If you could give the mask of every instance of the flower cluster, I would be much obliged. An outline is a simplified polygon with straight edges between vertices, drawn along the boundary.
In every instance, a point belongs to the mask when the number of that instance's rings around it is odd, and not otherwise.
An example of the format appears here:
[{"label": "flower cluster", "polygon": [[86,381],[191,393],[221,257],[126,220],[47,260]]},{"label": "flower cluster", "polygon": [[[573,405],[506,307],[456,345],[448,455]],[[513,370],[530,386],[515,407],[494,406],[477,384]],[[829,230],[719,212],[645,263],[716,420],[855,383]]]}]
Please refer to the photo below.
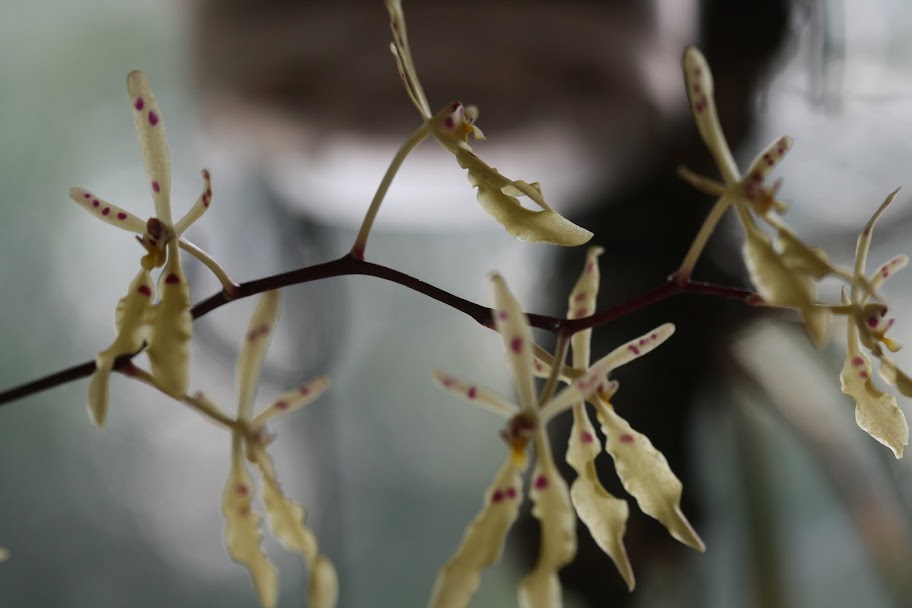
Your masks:
[{"label": "flower cluster", "polygon": [[[498,560],[507,533],[517,516],[523,495],[521,476],[526,467],[526,451],[531,442],[536,458],[529,495],[534,504],[533,513],[541,522],[541,542],[537,566],[519,585],[519,604],[524,607],[561,605],[558,573],[576,554],[576,517],[583,521],[598,544],[613,561],[631,590],[635,581],[623,541],[628,513],[627,502],[608,493],[598,479],[594,461],[602,449],[583,402],[588,401],[595,409],[606,439],[605,450],[611,455],[626,490],[635,497],[642,511],[660,521],[674,538],[699,551],[704,551],[703,543],[680,510],[682,486],[662,455],[643,434],[637,433],[613,408],[610,401],[619,384],[606,378],[610,372],[657,348],[675,332],[673,324],[665,324],[619,347],[590,366],[590,329],[573,336],[573,367],[568,367],[533,344],[525,313],[499,275],[494,275],[495,308],[494,317],[497,331],[501,334],[516,384],[519,407],[487,390],[438,371],[433,377],[443,387],[508,419],[507,427],[500,433],[510,449],[485,497],[485,506],[468,528],[458,551],[438,576],[430,606],[441,607],[465,607],[478,587],[481,570]],[[553,418],[571,409],[574,418],[566,459],[578,475],[569,491],[555,464],[546,430]],[[597,260],[601,248],[591,248],[582,274],[570,297],[569,318],[585,317],[594,312],[599,280]],[[533,376],[547,375],[562,379],[568,386],[549,398],[547,388],[537,398]]]},{"label": "flower cluster", "polygon": [[[821,249],[808,247],[780,217],[787,205],[775,199],[781,181],[768,186],[763,181],[793,145],[790,137],[783,137],[770,144],[751,164],[745,175],[739,173],[719,122],[715,106],[713,79],[707,62],[698,49],[687,48],[682,63],[691,108],[700,135],[715,160],[723,180],[722,184],[681,169],[682,177],[701,190],[719,197],[682,266],[683,273],[689,275],[703,246],[720,218],[729,207],[734,207],[745,232],[743,254],[752,282],[767,305],[798,309],[810,338],[817,347],[826,343],[830,335],[830,320],[833,315],[845,316],[848,327],[847,359],[841,375],[842,390],[856,401],[856,420],[859,426],[901,458],[908,441],[908,424],[894,397],[878,389],[872,382],[870,361],[862,351],[862,347],[879,360],[881,377],[904,395],[912,397],[912,381],[884,351],[882,345],[893,353],[900,348],[900,344],[885,335],[894,321],[885,317],[888,308],[877,289],[885,279],[906,265],[909,259],[903,255],[891,259],[869,276],[865,275],[865,264],[874,224],[894,199],[898,191],[891,192],[863,229],[858,239],[854,271],[832,264]],[[824,304],[817,301],[817,286],[826,276],[842,280],[850,290],[840,303]],[[775,244],[761,227],[761,222],[775,234]]]},{"label": "flower cluster", "polygon": [[[69,194],[73,201],[99,219],[135,234],[146,253],[140,260],[140,271],[130,284],[127,295],[118,302],[115,315],[117,334],[113,343],[96,357],[96,369],[90,383],[88,401],[90,416],[95,424],[103,427],[108,409],[108,381],[118,356],[134,354],[145,348],[151,364],[151,374],[128,362],[123,372],[184,403],[231,431],[230,471],[222,499],[222,510],[226,520],[225,543],[231,557],[248,568],[262,606],[270,608],[277,604],[277,570],[260,547],[260,517],[252,508],[254,486],[245,461],[252,463],[259,474],[262,500],[272,533],[288,549],[303,555],[310,573],[310,607],[329,608],[336,605],[338,583],[335,570],[329,560],[320,553],[313,534],[304,524],[304,509],[283,493],[267,448],[274,438],[266,431],[266,424],[280,415],[302,407],[319,396],[328,387],[328,380],[322,376],[288,392],[254,417],[251,410],[263,358],[278,315],[278,291],[265,292],[257,306],[241,346],[238,367],[239,400],[236,417],[230,417],[200,392],[188,396],[190,344],[192,329],[190,290],[178,256],[181,246],[204,263],[217,275],[229,296],[235,286],[215,260],[181,237],[185,230],[206,212],[212,199],[209,171],[203,170],[204,191],[188,213],[174,224],[170,204],[170,157],[161,113],[143,73],[133,71],[128,77],[128,90],[140,144],[157,214],[147,222],[81,188],[72,188]],[[158,303],[150,272],[161,267]]]}]

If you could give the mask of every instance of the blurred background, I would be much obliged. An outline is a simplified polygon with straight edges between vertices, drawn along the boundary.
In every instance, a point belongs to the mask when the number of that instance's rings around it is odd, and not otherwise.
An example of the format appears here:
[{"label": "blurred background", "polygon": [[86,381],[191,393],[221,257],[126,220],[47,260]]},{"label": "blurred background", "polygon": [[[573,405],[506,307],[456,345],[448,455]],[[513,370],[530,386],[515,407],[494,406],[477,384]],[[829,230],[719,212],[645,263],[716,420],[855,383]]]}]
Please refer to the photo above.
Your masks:
[{"label": "blurred background", "polygon": [[[187,210],[201,190],[200,168],[211,169],[216,202],[188,235],[243,281],[338,257],[349,249],[362,214],[398,144],[419,124],[388,55],[388,18],[381,2],[139,2],[1,0],[0,5],[0,187],[5,210],[0,227],[4,308],[1,380],[6,387],[89,359],[112,341],[113,307],[134,275],[141,252],[130,237],[83,214],[67,199],[67,188],[80,185],[145,217],[153,213],[127,105],[124,76],[134,68],[146,72],[162,108],[172,149],[174,214]],[[842,264],[851,262],[858,230],[889,191],[907,182],[912,134],[912,6],[897,0],[489,2],[405,4],[417,68],[434,109],[458,98],[481,107],[480,125],[490,139],[475,150],[510,178],[541,182],[550,204],[596,234],[593,244],[603,245],[601,306],[613,305],[664,280],[676,267],[712,201],[677,182],[677,165],[716,175],[687,112],[678,59],[685,44],[700,44],[714,69],[721,118],[742,167],[769,141],[786,132],[797,143],[779,172],[792,226]],[[580,529],[580,556],[562,573],[566,606],[909,606],[909,575],[912,472],[854,425],[852,401],[838,391],[845,332],[817,352],[792,317],[698,297],[680,297],[596,331],[596,356],[666,320],[679,326],[670,343],[620,372],[615,407],[665,454],[685,486],[684,509],[709,547],[703,556],[680,546],[631,502],[627,541],[639,587],[629,595],[613,566]],[[395,285],[360,276],[283,290],[284,316],[267,358],[258,404],[321,372],[334,383],[327,396],[273,427],[275,464],[286,491],[309,510],[309,522],[342,576],[341,606],[421,606],[439,569],[455,549],[504,453],[498,419],[435,389],[429,374],[439,368],[512,396],[499,337],[457,313]],[[4,407],[0,413],[0,544],[11,552],[0,568],[0,606],[255,606],[249,575],[223,551],[220,498],[228,466],[229,439],[222,430],[148,389],[114,377],[108,428],[100,433],[86,419],[85,380]],[[437,145],[424,144],[406,161],[384,204],[366,256],[477,302],[491,303],[488,273],[497,268],[531,311],[562,315],[585,252],[516,243],[480,209],[462,170]],[[223,307],[195,325],[192,384],[229,410],[235,407],[232,369],[253,301]],[[473,607],[515,605],[515,586],[535,560],[537,526],[527,506],[500,565],[486,573]],[[737,226],[721,229],[695,276],[745,286]],[[872,265],[908,249],[910,200],[902,193],[874,235]],[[281,607],[305,605],[306,574],[302,561],[267,539],[266,548],[281,570]],[[911,284],[900,277],[884,290],[898,318],[893,336],[909,342]],[[189,259],[195,301],[217,291],[217,284]],[[602,479],[623,496],[606,455]],[[555,453],[562,455],[567,433],[555,430]],[[838,285],[822,292],[837,300]]]}]

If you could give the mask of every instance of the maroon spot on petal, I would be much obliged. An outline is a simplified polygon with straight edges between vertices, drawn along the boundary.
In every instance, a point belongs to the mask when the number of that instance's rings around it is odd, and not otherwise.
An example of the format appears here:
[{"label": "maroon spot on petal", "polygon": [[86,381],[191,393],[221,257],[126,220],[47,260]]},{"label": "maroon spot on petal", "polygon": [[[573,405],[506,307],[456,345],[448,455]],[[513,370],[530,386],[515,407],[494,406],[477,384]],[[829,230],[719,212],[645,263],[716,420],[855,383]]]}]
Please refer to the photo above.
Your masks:
[{"label": "maroon spot on petal", "polygon": [[859,377],[862,379],[868,379],[869,375],[867,372],[868,371],[863,371],[859,372]]},{"label": "maroon spot on petal", "polygon": [[110,211],[110,209],[109,207],[105,207],[102,211],[102,215],[106,215],[105,216],[109,215]]},{"label": "maroon spot on petal", "polygon": [[151,185],[153,192],[158,193],[160,192],[160,186],[158,182],[157,181],[153,181],[152,180]]},{"label": "maroon spot on petal", "polygon": [[137,290],[138,292],[139,293],[147,297],[151,297],[152,295],[152,291],[150,287],[146,285],[140,285]]},{"label": "maroon spot on petal", "polygon": [[288,408],[288,402],[283,400],[282,400],[275,402],[274,406],[278,409],[284,410]]},{"label": "maroon spot on petal", "polygon": [[581,434],[581,439],[583,443],[588,444],[593,443],[594,439],[593,435],[589,432],[584,430]]},{"label": "maroon spot on petal", "polygon": [[83,194],[83,198],[88,199],[91,197],[90,193],[86,192]]},{"label": "maroon spot on petal", "polygon": [[506,490],[506,496],[511,499],[515,498],[517,494],[515,488],[511,487]]},{"label": "maroon spot on petal", "polygon": [[96,208],[100,206],[100,201],[96,199],[93,199],[92,203],[94,208],[95,206]]},{"label": "maroon spot on petal", "polygon": [[124,220],[127,218],[127,214],[123,212],[119,212],[116,217],[120,220]]},{"label": "maroon spot on petal", "polygon": [[586,297],[586,292],[582,291],[581,290],[574,298],[574,302],[579,302],[583,301]]},{"label": "maroon spot on petal", "polygon": [[549,483],[547,477],[544,475],[539,475],[535,480],[534,484],[536,489],[543,489],[547,487]]},{"label": "maroon spot on petal", "polygon": [[311,391],[310,387],[308,385],[304,385],[299,388],[298,391],[300,395],[305,396],[309,395]]},{"label": "maroon spot on petal", "polygon": [[774,159],[772,157],[769,153],[765,153],[763,156],[764,161],[770,166],[772,166],[776,163],[774,163]]},{"label": "maroon spot on petal", "polygon": [[180,277],[176,274],[174,273],[170,273],[165,279],[165,283],[168,284],[178,284],[182,281],[180,281]]},{"label": "maroon spot on petal", "polygon": [[515,354],[519,354],[521,352],[523,341],[521,337],[516,337],[511,340],[510,347]]},{"label": "maroon spot on petal", "polygon": [[498,489],[492,493],[491,500],[493,503],[497,503],[502,501],[504,498],[504,492]]},{"label": "maroon spot on petal", "polygon": [[236,489],[237,493],[243,496],[245,496],[249,493],[249,489],[247,485],[243,483],[239,483],[238,485],[237,483]]},{"label": "maroon spot on petal", "polygon": [[448,388],[452,387],[455,381],[453,378],[449,377],[445,377],[442,379],[442,383],[444,387]]},{"label": "maroon spot on petal", "polygon": [[876,327],[878,323],[878,320],[876,316],[872,316],[867,319],[867,325],[872,328]]},{"label": "maroon spot on petal", "polygon": [[474,386],[472,386],[468,388],[467,393],[467,397],[470,399],[475,399],[477,395],[477,388]]},{"label": "maroon spot on petal", "polygon": [[144,107],[144,101],[142,97],[138,97],[134,103],[134,107],[137,111],[141,111]]},{"label": "maroon spot on petal", "polygon": [[658,336],[657,337],[657,333],[653,333],[650,335],[650,339],[652,340],[656,340]]},{"label": "maroon spot on petal", "polygon": [[640,351],[638,347],[635,345],[631,344],[629,345],[628,346],[628,350],[632,352],[635,355],[640,355]]},{"label": "maroon spot on petal", "polygon": [[157,125],[159,121],[159,117],[157,113],[153,111],[150,111],[148,115],[148,120],[151,126],[153,126],[153,127]]},{"label": "maroon spot on petal", "polygon": [[587,273],[591,273],[594,269],[594,262],[590,261],[586,264],[586,268],[585,272]]},{"label": "maroon spot on petal", "polygon": [[862,365],[864,364],[864,360],[861,356],[857,356],[852,359],[852,365],[857,367]]},{"label": "maroon spot on petal", "polygon": [[692,88],[695,93],[701,93],[701,86],[699,82],[696,83],[695,82]]},{"label": "maroon spot on petal", "polygon": [[250,510],[249,507],[244,506],[237,508],[237,514],[242,517],[246,517],[250,514]]},{"label": "maroon spot on petal", "polygon": [[626,433],[619,435],[619,440],[623,443],[630,444],[634,443],[635,439],[632,435]]},{"label": "maroon spot on petal", "polygon": [[645,345],[647,341],[646,340],[645,338],[641,338],[638,343],[641,346]]},{"label": "maroon spot on petal", "polygon": [[509,316],[507,312],[502,310],[497,312],[497,315],[498,319],[502,320],[506,320]]},{"label": "maroon spot on petal", "polygon": [[702,75],[702,68],[700,67],[696,67],[693,71],[694,76],[699,77]]},{"label": "maroon spot on petal", "polygon": [[881,272],[883,278],[887,278],[889,275],[889,269],[885,267],[884,267]]},{"label": "maroon spot on petal", "polygon": [[586,308],[581,308],[576,311],[575,317],[580,318],[584,317],[588,315],[588,309]]},{"label": "maroon spot on petal", "polygon": [[445,121],[445,125],[447,129],[452,129],[454,125],[454,123],[453,119],[448,117]]}]

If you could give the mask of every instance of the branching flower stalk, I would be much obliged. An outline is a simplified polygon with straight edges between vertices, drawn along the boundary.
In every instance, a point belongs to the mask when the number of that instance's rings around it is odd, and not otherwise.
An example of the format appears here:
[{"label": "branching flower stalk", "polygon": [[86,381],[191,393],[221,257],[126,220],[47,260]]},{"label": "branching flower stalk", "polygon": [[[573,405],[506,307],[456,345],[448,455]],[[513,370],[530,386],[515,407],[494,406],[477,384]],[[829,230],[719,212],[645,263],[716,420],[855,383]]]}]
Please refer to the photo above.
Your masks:
[{"label": "branching flower stalk", "polygon": [[[612,401],[620,386],[609,374],[653,350],[672,337],[675,327],[666,322],[591,363],[591,331],[666,299],[685,294],[731,298],[750,304],[797,311],[813,344],[825,344],[833,315],[847,318],[847,356],[840,378],[843,392],[855,400],[857,425],[900,458],[908,441],[908,425],[895,397],[873,385],[870,355],[878,360],[880,377],[904,396],[912,396],[912,379],[887,355],[901,346],[886,335],[893,323],[879,288],[909,262],[905,255],[896,256],[867,275],[866,260],[875,224],[897,195],[892,192],[860,232],[853,270],[831,263],[823,251],[807,245],[781,217],[788,207],[776,198],[781,182],[764,183],[794,143],[787,135],[771,143],[741,175],[718,121],[709,66],[697,48],[686,49],[682,60],[688,96],[698,131],[716,163],[722,179],[718,181],[680,169],[682,179],[717,198],[676,272],[665,282],[612,307],[596,310],[601,247],[590,247],[581,275],[569,296],[566,317],[526,314],[500,274],[493,274],[494,306],[474,303],[397,270],[365,259],[367,240],[392,181],[408,155],[426,138],[434,138],[466,172],[480,205],[516,239],[578,247],[594,235],[566,219],[546,202],[539,183],[508,179],[476,155],[467,138],[485,139],[475,124],[479,110],[457,101],[432,114],[413,60],[400,0],[386,0],[393,40],[391,47],[402,83],[423,122],[398,149],[378,187],[350,252],[338,259],[240,284],[213,258],[182,236],[206,211],[212,200],[211,177],[205,169],[203,193],[185,216],[174,223],[170,205],[170,156],[160,110],[142,73],[128,75],[128,95],[156,213],[147,222],[81,188],[70,189],[70,199],[99,219],[135,234],[144,251],[139,270],[115,310],[115,340],[94,359],[0,393],[0,405],[91,375],[87,398],[91,420],[100,428],[108,413],[110,374],[116,371],[178,401],[229,432],[228,476],[221,502],[228,554],[248,569],[261,606],[277,606],[277,571],[263,550],[254,479],[258,478],[261,507],[273,535],[288,549],[301,555],[308,569],[310,608],[330,608],[338,604],[339,585],[336,570],[305,523],[303,508],[283,492],[268,448],[275,438],[266,426],[315,399],[330,386],[325,375],[299,385],[256,414],[253,405],[262,362],[278,316],[279,288],[348,275],[372,276],[416,291],[470,317],[501,335],[516,389],[517,403],[443,371],[432,376],[441,387],[506,419],[501,436],[508,451],[459,547],[438,575],[429,604],[434,608],[467,607],[477,590],[483,571],[498,561],[508,532],[519,514],[526,484],[542,532],[536,566],[517,584],[520,607],[554,608],[562,605],[559,571],[574,559],[577,550],[576,519],[581,520],[632,591],[636,584],[624,541],[629,508],[626,498],[609,494],[596,473],[596,460],[603,450],[611,456],[623,487],[643,512],[659,521],[674,539],[700,552],[706,546],[680,509],[683,486],[658,448],[621,418]],[[262,294],[243,339],[237,369],[238,403],[235,415],[229,414],[199,391],[188,394],[192,321],[232,301]],[[695,281],[692,272],[727,210],[734,209],[745,233],[743,256],[754,289]],[[181,266],[179,248],[203,263],[219,280],[223,290],[191,306],[190,288]],[[576,474],[569,487],[556,467],[547,424],[568,411],[573,420],[565,458]],[[817,285],[827,276],[845,284],[840,302],[818,302]],[[553,354],[533,343],[531,327],[543,329],[557,336]],[[144,351],[149,355],[149,371],[136,362]],[[527,197],[537,208],[525,209],[518,198]],[[535,457],[532,472],[527,476],[530,452]],[[601,426],[603,444],[593,422]],[[157,290],[152,274],[159,271]]]}]

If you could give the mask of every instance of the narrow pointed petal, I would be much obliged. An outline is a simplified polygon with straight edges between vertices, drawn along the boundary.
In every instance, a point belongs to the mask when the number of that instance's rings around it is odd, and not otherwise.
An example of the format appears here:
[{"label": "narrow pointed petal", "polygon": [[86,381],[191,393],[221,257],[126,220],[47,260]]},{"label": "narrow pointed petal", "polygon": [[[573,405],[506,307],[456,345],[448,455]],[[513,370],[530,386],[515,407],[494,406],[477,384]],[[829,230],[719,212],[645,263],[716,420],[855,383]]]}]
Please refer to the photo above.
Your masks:
[{"label": "narrow pointed petal", "polygon": [[328,376],[323,375],[285,393],[254,418],[252,422],[254,426],[261,426],[278,416],[296,410],[309,404],[320,396],[329,386]]},{"label": "narrow pointed petal", "polygon": [[144,75],[138,71],[133,71],[128,75],[127,84],[130,101],[141,152],[154,202],[157,218],[170,228],[173,226],[170,202],[171,170],[170,153],[165,133],[161,112]]},{"label": "narrow pointed petal", "polygon": [[146,229],[146,222],[129,212],[100,198],[81,188],[74,187],[69,190],[69,196],[78,206],[100,220],[127,231],[142,235]]},{"label": "narrow pointed petal", "polygon": [[[895,198],[899,191],[899,187],[887,196],[880,206],[871,217],[860,234],[856,246],[856,255],[855,276],[864,276],[867,256],[871,241],[874,227],[882,214],[884,213]],[[853,286],[853,295],[852,300],[856,302],[855,291],[855,286]]]},{"label": "narrow pointed petal", "polygon": [[908,444],[909,434],[908,424],[902,411],[898,406],[895,397],[880,390],[872,383],[870,361],[857,349],[851,349],[840,376],[842,392],[851,397],[856,403],[855,416],[857,424],[873,438],[891,449],[898,460],[903,456],[904,446]]},{"label": "narrow pointed petal", "polygon": [[273,534],[285,548],[302,556],[307,564],[310,575],[309,593],[310,597],[309,606],[330,608],[335,605],[337,593],[337,581],[335,571],[328,559],[320,554],[316,539],[311,530],[306,527],[304,510],[299,504],[284,494],[276,476],[272,461],[265,449],[259,446],[248,446],[263,478],[262,495],[268,521]]},{"label": "narrow pointed petal", "polygon": [[513,404],[508,402],[496,394],[482,387],[462,381],[446,373],[439,371],[433,371],[433,380],[441,387],[493,412],[508,418],[512,417],[520,410]]},{"label": "narrow pointed petal", "polygon": [[113,343],[96,357],[96,370],[90,382],[88,397],[88,406],[91,419],[96,426],[103,428],[108,410],[108,388],[111,370],[117,357],[137,352],[143,345],[147,331],[146,318],[152,306],[153,286],[149,271],[141,269],[128,288],[127,294],[119,300],[115,310],[115,323],[117,335]]},{"label": "narrow pointed petal", "polygon": [[714,84],[711,72],[703,54],[694,47],[688,47],[683,53],[682,64],[688,97],[697,128],[704,142],[714,159],[726,184],[733,185],[739,180],[739,173],[719,122],[714,99]]},{"label": "narrow pointed petal", "polygon": [[152,374],[166,393],[175,397],[183,396],[187,391],[189,384],[190,343],[192,335],[191,297],[187,280],[179,262],[177,242],[173,240],[169,245],[168,260],[163,270],[159,284],[160,300],[156,306],[153,320],[149,335],[149,347],[147,351],[151,364]]},{"label": "narrow pointed petal", "polygon": [[469,525],[460,545],[452,559],[444,566],[437,578],[429,604],[430,608],[466,608],[479,587],[481,571],[499,561],[506,537],[518,514],[522,496],[521,469],[511,454],[504,462],[487,491],[483,509]]},{"label": "narrow pointed petal", "polygon": [[501,335],[514,377],[521,407],[528,412],[537,408],[533,375],[532,338],[527,316],[519,303],[510,291],[502,277],[495,273],[492,277],[495,300],[494,320],[496,329]]},{"label": "narrow pointed petal", "polygon": [[[605,250],[600,247],[590,247],[587,252],[587,257],[583,272],[578,279],[569,297],[567,319],[583,318],[592,315],[595,311],[597,297],[600,285],[600,276],[598,264],[598,258]],[[587,329],[572,335],[571,342],[573,357],[573,366],[579,368],[587,368],[590,361],[590,345],[592,330]]]},{"label": "narrow pointed petal", "polygon": [[386,7],[390,17],[390,23],[394,41],[393,46],[394,55],[396,56],[401,78],[409,96],[422,116],[426,119],[431,117],[430,107],[416,72],[409,46],[405,19],[400,0],[386,0]]},{"label": "narrow pointed petal", "polygon": [[273,608],[277,601],[277,570],[263,551],[261,545],[262,538],[259,530],[260,516],[252,510],[253,487],[251,479],[242,461],[240,436],[234,434],[232,441],[231,471],[222,496],[222,510],[226,521],[225,542],[228,552],[232,559],[248,568],[261,604],[264,608]]},{"label": "narrow pointed petal", "polygon": [[[578,246],[587,242],[594,236],[591,232],[571,222],[552,209],[542,197],[540,191],[520,182],[511,181],[489,166],[470,150],[460,148],[456,154],[459,165],[467,170],[470,183],[477,188],[477,198],[482,208],[504,226],[513,237],[526,242],[535,243],[542,242],[565,246]],[[543,208],[539,212],[525,208],[515,196],[510,195],[506,191],[521,192]]]},{"label": "narrow pointed petal", "polygon": [[578,517],[587,527],[592,537],[598,545],[612,560],[631,591],[635,586],[635,579],[623,540],[629,513],[627,502],[610,494],[600,482],[595,465],[595,460],[601,451],[601,445],[587,414],[582,407],[573,407],[574,422],[571,432],[566,459],[579,475],[570,488],[570,496]]},{"label": "narrow pointed petal", "polygon": [[279,306],[279,290],[270,290],[261,296],[249,323],[240,351],[237,367],[238,389],[239,399],[238,414],[239,418],[249,418],[260,371],[267,347],[278,316]]},{"label": "narrow pointed petal", "polygon": [[816,307],[816,286],[811,276],[791,269],[777,253],[766,235],[755,226],[746,225],[747,234],[743,248],[743,254],[752,282],[765,301],[771,305],[798,308],[804,321],[805,329],[815,346],[821,346],[829,339],[829,312],[824,308]]},{"label": "narrow pointed petal", "polygon": [[200,172],[204,180],[204,185],[202,193],[193,206],[177,223],[174,228],[175,234],[178,238],[207,211],[212,201],[212,196],[211,177],[209,171],[205,169]]},{"label": "narrow pointed petal", "polygon": [[572,560],[577,551],[576,518],[566,484],[553,462],[546,438],[539,428],[537,441],[538,461],[532,477],[530,496],[533,502],[532,514],[540,521],[541,535],[538,560],[533,571],[522,580],[519,587],[519,605],[523,608],[549,608],[562,606],[561,588],[557,572]]},{"label": "narrow pointed petal", "polygon": [[787,136],[783,136],[770,144],[754,159],[745,174],[744,180],[748,190],[755,187],[759,187],[776,166],[783,160],[792,147],[793,141],[791,137]]},{"label": "narrow pointed petal", "polygon": [[872,289],[876,289],[888,278],[906,267],[910,261],[907,255],[898,255],[879,267],[875,273],[871,275],[869,282]]},{"label": "narrow pointed petal", "polygon": [[592,365],[585,373],[556,395],[547,403],[543,406],[539,415],[543,424],[575,402],[585,400],[600,390],[608,390],[610,386],[605,376],[613,370],[652,351],[674,334],[675,326],[671,323],[666,323],[656,328],[650,332],[619,347]]},{"label": "narrow pointed petal", "polygon": [[609,406],[601,403],[598,410],[606,440],[606,450],[614,460],[616,470],[626,490],[636,499],[641,510],[664,525],[672,537],[695,550],[704,552],[705,545],[681,511],[680,502],[683,487],[680,481],[670,469],[664,456],[651,443],[648,438],[635,430]]}]

